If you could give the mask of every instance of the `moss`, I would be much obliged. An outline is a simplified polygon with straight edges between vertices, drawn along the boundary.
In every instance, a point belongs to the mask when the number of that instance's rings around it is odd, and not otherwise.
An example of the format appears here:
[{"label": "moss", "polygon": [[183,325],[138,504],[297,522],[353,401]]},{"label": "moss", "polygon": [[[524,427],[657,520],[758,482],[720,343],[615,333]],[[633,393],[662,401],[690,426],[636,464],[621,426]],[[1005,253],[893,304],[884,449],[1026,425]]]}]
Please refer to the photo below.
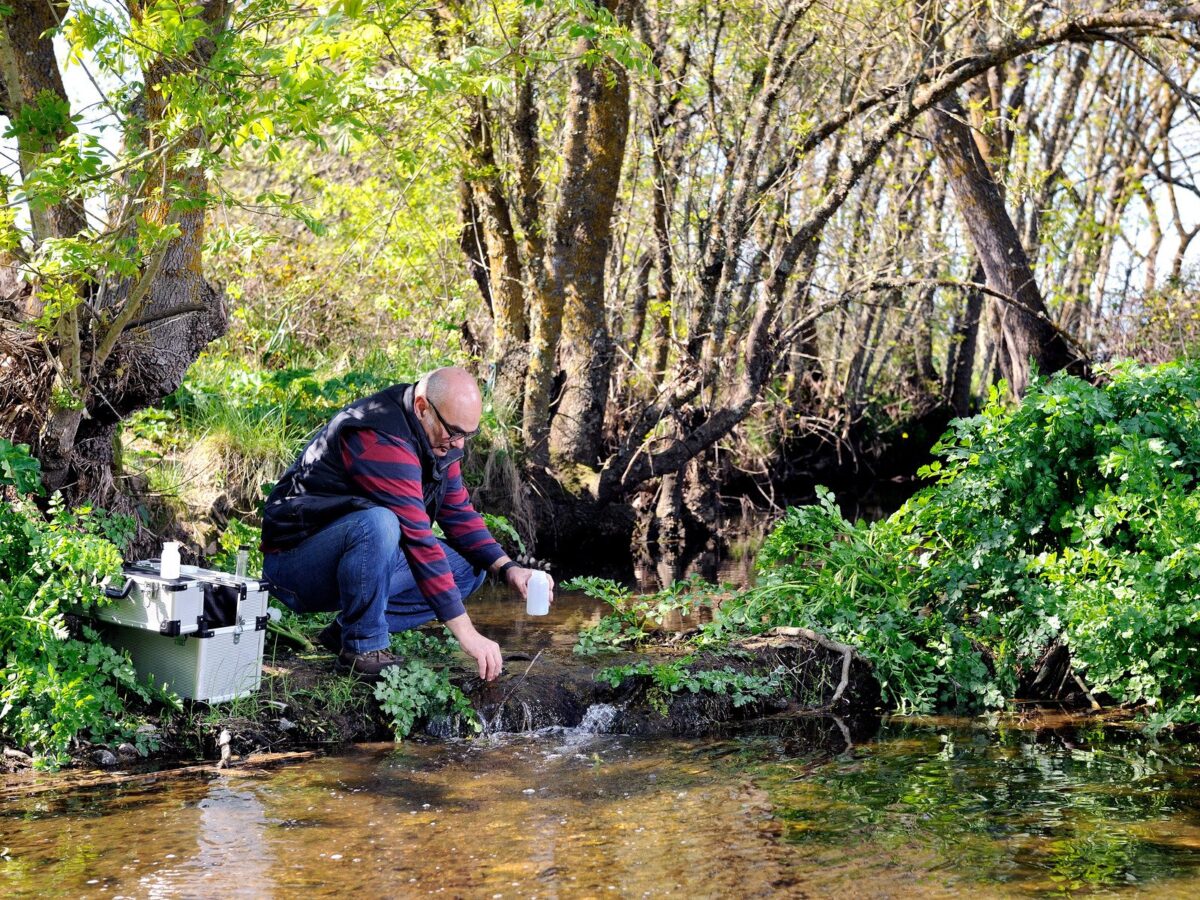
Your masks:
[{"label": "moss", "polygon": [[590,499],[594,499],[597,495],[600,477],[600,472],[589,466],[564,459],[554,459],[554,474],[562,488],[571,496]]}]

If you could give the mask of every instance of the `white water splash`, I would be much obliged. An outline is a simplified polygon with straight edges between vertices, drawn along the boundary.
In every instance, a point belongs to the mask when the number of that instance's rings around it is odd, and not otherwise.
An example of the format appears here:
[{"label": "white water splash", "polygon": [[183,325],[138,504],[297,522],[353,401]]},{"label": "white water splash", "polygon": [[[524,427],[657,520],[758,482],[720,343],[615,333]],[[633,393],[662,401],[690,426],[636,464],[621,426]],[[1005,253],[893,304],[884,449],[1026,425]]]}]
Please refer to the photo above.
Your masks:
[{"label": "white water splash", "polygon": [[577,748],[610,734],[623,707],[607,704],[593,704],[588,707],[578,725],[571,727],[556,725],[532,728],[529,715],[524,716],[526,727],[513,731],[493,731],[486,728],[480,738],[492,745],[504,745],[515,739],[550,739],[559,742],[555,750],[547,750],[544,755],[547,760],[561,758],[564,752],[574,754]]},{"label": "white water splash", "polygon": [[591,742],[596,736],[609,734],[620,711],[619,707],[609,704],[594,704],[589,706],[579,724],[573,728],[563,729],[563,749],[572,748]]},{"label": "white water splash", "polygon": [[574,730],[586,734],[603,734],[608,733],[620,709],[612,704],[602,704],[589,705],[580,723]]}]

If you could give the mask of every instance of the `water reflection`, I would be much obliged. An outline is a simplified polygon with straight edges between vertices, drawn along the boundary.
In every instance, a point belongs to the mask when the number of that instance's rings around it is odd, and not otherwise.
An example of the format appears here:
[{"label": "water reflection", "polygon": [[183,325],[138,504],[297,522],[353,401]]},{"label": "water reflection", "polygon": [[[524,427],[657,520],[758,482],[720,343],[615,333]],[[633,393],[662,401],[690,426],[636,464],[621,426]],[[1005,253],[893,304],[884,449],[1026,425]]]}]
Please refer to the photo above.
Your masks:
[{"label": "water reflection", "polygon": [[739,536],[723,556],[708,547],[683,553],[667,548],[646,545],[635,546],[633,567],[635,587],[641,592],[654,592],[668,587],[674,583],[695,576],[712,583],[746,586],[754,583],[754,556],[762,542],[765,532],[760,528]]},{"label": "water reflection", "polygon": [[638,741],[560,730],[467,743],[366,750],[260,775],[189,779],[10,800],[0,812],[0,892],[7,896],[334,896],[359,893],[381,896],[577,897],[590,896],[962,895],[999,896],[1136,891],[1141,895],[1194,896],[1200,891],[1200,802],[1196,749],[1154,744],[1113,727],[1068,727],[1037,733],[1010,719],[991,723],[935,720],[886,724],[877,741],[841,753],[781,734],[717,741]]},{"label": "water reflection", "polygon": [[548,615],[537,617],[526,616],[524,602],[516,600],[507,588],[489,583],[470,599],[469,608],[472,619],[480,630],[490,638],[499,642],[505,652],[516,651],[531,657],[540,651],[560,657],[571,658],[580,630],[596,625],[611,609],[602,601],[591,599],[579,593],[559,591]]},{"label": "water reflection", "polygon": [[[634,582],[639,591],[651,593],[665,588],[678,581],[697,575],[707,581],[745,587],[754,584],[754,559],[767,536],[784,513],[786,507],[814,504],[817,499],[813,492],[767,500],[768,508],[756,507],[745,494],[741,496],[740,512],[727,511],[721,517],[718,533],[690,533],[688,541],[682,545],[673,540],[634,542],[631,548]],[[834,487],[837,502],[844,516],[851,521],[873,522],[891,516],[921,485],[913,478],[899,476],[893,478],[868,480]],[[641,529],[643,535],[654,535],[656,526]]]},{"label": "water reflection", "polygon": [[1194,747],[1159,747],[1123,732],[1100,728],[1033,732],[1011,727],[990,731],[959,726],[935,728],[900,723],[887,726],[876,741],[795,780],[788,766],[769,765],[760,772],[783,825],[782,839],[830,865],[834,860],[875,870],[920,862],[922,880],[948,866],[954,870],[938,878],[943,886],[974,884],[1000,886],[1021,893],[1107,891],[1133,886],[1174,895],[1195,895],[1200,846],[1195,839],[1200,822],[1195,790],[1196,758]]},{"label": "water reflection", "polygon": [[[161,869],[141,879],[149,896],[162,897],[177,896],[176,889],[179,884],[195,884],[197,893],[220,893],[225,896],[253,898],[269,896],[273,887],[274,860],[267,839],[267,828],[271,823],[253,786],[217,780],[210,783],[207,795],[195,803],[196,851],[180,859],[168,869]],[[236,881],[226,881],[226,872],[239,872]]]}]

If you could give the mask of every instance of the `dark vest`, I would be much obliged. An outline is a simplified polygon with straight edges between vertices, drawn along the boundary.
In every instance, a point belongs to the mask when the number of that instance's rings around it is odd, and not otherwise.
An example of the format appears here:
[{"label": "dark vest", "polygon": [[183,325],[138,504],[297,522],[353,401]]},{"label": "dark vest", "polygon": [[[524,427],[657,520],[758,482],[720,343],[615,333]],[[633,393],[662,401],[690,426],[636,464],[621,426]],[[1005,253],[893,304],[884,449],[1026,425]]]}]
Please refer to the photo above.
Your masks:
[{"label": "dark vest", "polygon": [[309,443],[299,457],[280,479],[266,501],[263,520],[262,541],[265,551],[288,549],[345,515],[379,505],[360,491],[349,479],[342,461],[341,438],[347,429],[367,429],[406,440],[414,449],[421,463],[424,503],[431,522],[436,518],[445,496],[447,485],[446,472],[453,462],[462,458],[462,451],[454,447],[443,458],[434,455],[412,406],[413,384],[399,384],[351,404],[339,412]]}]

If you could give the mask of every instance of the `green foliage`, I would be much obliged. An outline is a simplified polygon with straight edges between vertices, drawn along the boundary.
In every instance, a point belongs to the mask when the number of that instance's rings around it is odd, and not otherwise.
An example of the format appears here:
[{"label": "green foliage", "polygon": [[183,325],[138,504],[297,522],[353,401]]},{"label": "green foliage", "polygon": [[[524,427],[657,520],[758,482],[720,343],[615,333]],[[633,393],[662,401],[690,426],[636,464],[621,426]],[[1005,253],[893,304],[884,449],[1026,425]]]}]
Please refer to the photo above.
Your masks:
[{"label": "green foliage", "polygon": [[231,573],[235,572],[239,549],[244,546],[248,551],[246,572],[253,577],[253,573],[262,573],[263,557],[261,549],[261,528],[252,525],[237,519],[231,519],[227,526],[218,539],[219,551],[207,561],[210,567],[220,571]]},{"label": "green foliage", "polygon": [[641,646],[653,633],[655,628],[670,614],[692,615],[702,607],[713,605],[714,588],[696,577],[674,583],[666,589],[652,594],[635,596],[630,589],[607,579],[592,577],[578,577],[563,583],[560,589],[581,591],[590,597],[606,602],[613,610],[596,624],[583,629],[574,648],[574,653],[585,654]]},{"label": "green foliage", "polygon": [[596,673],[596,679],[617,688],[629,677],[648,677],[651,682],[650,704],[665,713],[668,696],[686,691],[695,694],[704,692],[731,697],[734,707],[740,707],[780,695],[786,684],[787,669],[780,665],[765,676],[736,671],[731,665],[719,669],[693,670],[687,667],[695,660],[688,658],[658,663],[642,662],[604,668]]},{"label": "green foliage", "polygon": [[0,486],[10,486],[19,494],[42,494],[39,463],[29,455],[29,446],[24,444],[16,445],[6,439],[0,439]]},{"label": "green foliage", "polygon": [[637,645],[643,642],[648,636],[630,607],[633,602],[632,592],[626,587],[609,580],[590,576],[569,579],[558,586],[564,591],[581,591],[590,597],[606,602],[613,610],[597,623],[581,630],[574,648],[574,653],[587,654]]},{"label": "green foliage", "polygon": [[375,696],[385,714],[390,717],[396,739],[400,740],[409,735],[417,721],[438,715],[460,716],[478,730],[479,724],[475,711],[461,691],[450,682],[448,663],[455,657],[458,645],[448,634],[436,635],[419,629],[392,634],[390,645],[392,651],[408,658],[402,665],[388,668],[375,688]]},{"label": "green foliage", "polygon": [[330,361],[320,366],[293,366],[276,370],[263,369],[254,362],[218,352],[206,353],[188,372],[182,385],[163,404],[164,410],[177,416],[182,437],[217,436],[247,457],[273,455],[288,462],[310,434],[323,425],[344,405],[419,373],[416,362],[408,356],[374,352],[355,360]]},{"label": "green foliage", "polygon": [[416,657],[429,664],[445,664],[454,658],[458,650],[458,645],[448,632],[439,637],[426,631],[416,629],[392,634],[390,638],[390,648],[392,652],[409,657]]},{"label": "green foliage", "polygon": [[84,736],[96,741],[132,740],[144,749],[151,739],[136,732],[136,723],[125,713],[124,696],[134,696],[149,702],[151,690],[139,684],[127,656],[102,643],[91,628],[82,626],[82,640],[71,636],[64,616],[74,607],[106,604],[103,579],[121,574],[122,557],[116,541],[127,541],[133,530],[132,520],[85,508],[67,510],[56,493],[45,516],[26,496],[36,485],[37,465],[27,456],[27,449],[4,441],[0,445],[0,489],[13,489],[15,500],[0,506],[0,657],[3,661],[3,680],[0,684],[0,729],[5,739],[33,750],[42,766],[66,763],[73,739]]},{"label": "green foliage", "polygon": [[389,716],[396,739],[400,740],[409,735],[418,720],[435,715],[459,715],[479,726],[473,708],[459,689],[451,683],[447,669],[435,669],[419,659],[409,659],[405,663],[385,669],[374,693],[384,713]]},{"label": "green foliage", "polygon": [[526,555],[528,551],[524,541],[519,533],[506,516],[498,514],[485,513],[481,514],[489,531],[494,537],[511,541],[520,555]]},{"label": "green foliage", "polygon": [[760,550],[758,585],[722,606],[709,632],[718,638],[785,625],[813,628],[855,647],[874,663],[883,688],[900,710],[911,711],[969,704],[975,696],[994,706],[1003,696],[990,690],[987,668],[958,623],[942,611],[924,604],[919,568],[905,564],[911,554],[904,537],[883,523],[871,525],[846,521],[829,492],[819,488],[817,505],[790,509]]},{"label": "green foliage", "polygon": [[1125,703],[1144,703],[1159,710],[1153,723],[1200,720],[1200,676],[1192,662],[1200,628],[1200,367],[1190,362],[1152,368],[1128,364],[1112,367],[1099,387],[1066,375],[1036,382],[1018,407],[1004,406],[997,388],[982,415],[954,422],[935,450],[942,457],[922,473],[937,480],[887,520],[870,525],[847,523],[826,491],[815,506],[790,510],[768,539],[759,558],[760,584],[722,607],[712,629],[713,636],[785,625],[811,626],[855,646],[874,662],[887,695],[901,709],[928,710],[941,706],[999,705],[1052,642],[1068,646],[1075,670],[1092,688]]}]

